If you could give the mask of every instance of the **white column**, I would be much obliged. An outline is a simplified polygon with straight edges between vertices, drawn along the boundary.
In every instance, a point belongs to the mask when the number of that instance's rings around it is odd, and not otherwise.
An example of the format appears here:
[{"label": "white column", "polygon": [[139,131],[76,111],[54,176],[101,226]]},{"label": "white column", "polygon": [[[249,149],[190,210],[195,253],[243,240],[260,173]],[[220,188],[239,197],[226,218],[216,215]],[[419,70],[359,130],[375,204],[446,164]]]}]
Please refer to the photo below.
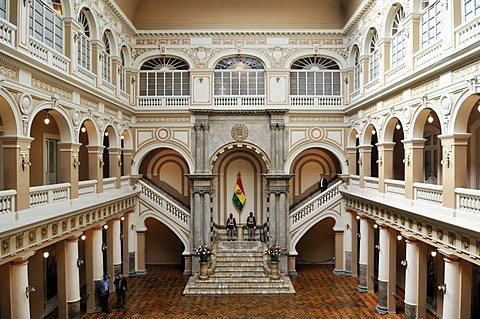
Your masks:
[{"label": "white column", "polygon": [[[458,258],[454,256],[448,255],[444,258],[445,263],[444,274],[444,284],[446,288],[444,295],[443,310],[443,319],[460,319],[460,302],[459,298],[460,294],[460,263]],[[444,293],[441,289],[438,293]]]},{"label": "white column", "polygon": [[102,227],[99,226],[94,228],[91,234],[92,236],[92,259],[93,273],[93,277],[94,281],[100,281],[103,277],[103,263],[102,240]]},{"label": "white column", "polygon": [[418,248],[417,241],[412,238],[410,239],[406,239],[406,258],[407,266],[406,264],[405,287],[405,319],[416,318],[417,298],[418,262]]},{"label": "white column", "polygon": [[203,230],[204,228],[203,236],[204,240],[203,242],[208,245],[210,245],[210,238],[211,234],[210,232],[211,218],[210,199],[210,195],[207,191],[206,193],[205,191],[203,201],[204,201],[203,216]]},{"label": "white column", "polygon": [[113,240],[112,239],[113,257],[113,267],[114,271],[112,275],[112,277],[116,276],[117,273],[121,271],[122,262],[121,255],[121,240],[120,236],[121,232],[121,225],[120,218],[115,218],[112,222],[112,226],[111,228]]},{"label": "white column", "polygon": [[389,271],[389,251],[390,247],[389,243],[390,235],[389,233],[390,229],[385,225],[380,225],[379,236],[379,254],[378,277],[378,303],[375,309],[377,313],[382,314],[388,314],[388,293]]},{"label": "white column", "polygon": [[368,288],[367,287],[367,283],[368,277],[367,279],[368,259],[368,221],[364,218],[360,218],[360,231],[359,236],[360,236],[359,268],[359,281],[358,290],[361,292],[367,292]]},{"label": "white column", "polygon": [[344,239],[344,269],[346,274],[351,274],[352,272],[352,218],[352,214],[351,212],[346,210],[344,213],[345,229],[343,233]]},{"label": "white column", "polygon": [[79,259],[78,250],[78,237],[74,237],[66,240],[65,258],[66,278],[66,295],[67,305],[69,309],[69,313],[74,312],[80,315],[80,290],[79,271],[79,267],[77,264],[77,260]]},{"label": "white column", "polygon": [[29,286],[28,277],[28,262],[27,258],[18,260],[12,262],[12,284],[11,288],[12,308],[12,318],[30,318],[30,312],[29,297],[27,297],[26,290]]}]

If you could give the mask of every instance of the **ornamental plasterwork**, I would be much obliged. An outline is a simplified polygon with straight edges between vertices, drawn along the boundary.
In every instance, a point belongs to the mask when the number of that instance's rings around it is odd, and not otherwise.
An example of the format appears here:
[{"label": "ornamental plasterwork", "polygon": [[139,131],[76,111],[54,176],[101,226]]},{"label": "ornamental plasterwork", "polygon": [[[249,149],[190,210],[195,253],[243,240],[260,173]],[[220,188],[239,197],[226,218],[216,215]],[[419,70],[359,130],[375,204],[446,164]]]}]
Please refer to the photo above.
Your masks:
[{"label": "ornamental plasterwork", "polygon": [[139,123],[150,123],[169,122],[181,122],[185,123],[186,122],[190,122],[190,118],[189,116],[181,117],[155,117],[147,116],[145,117],[139,116],[136,117],[136,122]]},{"label": "ornamental plasterwork", "polygon": [[213,39],[212,40],[212,45],[234,45],[232,44],[239,45],[265,45],[268,43],[267,42],[266,38],[249,38],[245,39],[229,38],[215,38]]},{"label": "ornamental plasterwork", "polygon": [[394,105],[401,103],[403,99],[403,95],[402,94],[398,94],[400,95],[397,95],[384,101],[383,104],[383,108],[389,108]]},{"label": "ornamental plasterwork", "polygon": [[247,127],[243,124],[236,124],[232,127],[231,131],[231,135],[234,140],[239,141],[247,140],[249,132]]},{"label": "ornamental plasterwork", "polygon": [[347,59],[349,54],[347,48],[330,48],[327,50],[332,51],[343,57],[345,59]]},{"label": "ornamental plasterwork", "polygon": [[456,80],[470,79],[472,76],[477,75],[480,73],[480,62],[476,62],[460,69],[454,71],[453,74],[453,79]]},{"label": "ornamental plasterwork", "polygon": [[309,117],[311,116],[305,117],[301,117],[291,116],[289,119],[290,122],[324,122],[343,123],[344,121],[344,117],[342,116],[333,116],[313,117]]},{"label": "ornamental plasterwork", "polygon": [[45,82],[40,79],[36,78],[32,78],[32,87],[34,87],[40,89],[40,90],[48,92],[52,94],[56,94],[60,97],[65,98],[63,99],[70,100],[72,97],[72,93],[55,86]]},{"label": "ornamental plasterwork", "polygon": [[290,38],[289,40],[289,44],[292,45],[315,45],[313,44],[322,45],[344,45],[343,38],[339,37],[340,38]]},{"label": "ornamental plasterwork", "polygon": [[98,107],[98,103],[95,102],[87,99],[83,97],[81,97],[80,100],[80,104],[84,106],[86,106],[92,109],[98,110],[99,106]]},{"label": "ornamental plasterwork", "polygon": [[433,80],[416,87],[412,88],[412,97],[415,97],[422,96],[433,89],[438,88],[440,84],[440,82],[439,78]]},{"label": "ornamental plasterwork", "polygon": [[113,109],[106,107],[104,109],[105,114],[106,113],[112,115],[117,116],[117,111]]},{"label": "ornamental plasterwork", "polygon": [[152,38],[148,39],[136,39],[135,41],[135,45],[147,45],[151,46],[168,45],[190,45],[190,39],[188,38],[163,38],[159,39]]},{"label": "ornamental plasterwork", "polygon": [[2,65],[0,65],[0,74],[6,77],[14,79],[17,79],[17,70],[14,70],[9,68]]}]

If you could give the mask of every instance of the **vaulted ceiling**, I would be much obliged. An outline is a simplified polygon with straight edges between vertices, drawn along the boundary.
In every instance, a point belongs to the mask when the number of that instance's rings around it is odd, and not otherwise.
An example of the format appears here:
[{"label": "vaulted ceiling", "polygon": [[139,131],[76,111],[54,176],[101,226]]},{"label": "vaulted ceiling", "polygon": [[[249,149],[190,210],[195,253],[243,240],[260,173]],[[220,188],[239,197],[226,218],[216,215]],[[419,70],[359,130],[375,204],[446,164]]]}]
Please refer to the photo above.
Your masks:
[{"label": "vaulted ceiling", "polygon": [[139,30],[277,30],[341,29],[362,2],[361,0],[243,0],[180,0],[113,0]]}]

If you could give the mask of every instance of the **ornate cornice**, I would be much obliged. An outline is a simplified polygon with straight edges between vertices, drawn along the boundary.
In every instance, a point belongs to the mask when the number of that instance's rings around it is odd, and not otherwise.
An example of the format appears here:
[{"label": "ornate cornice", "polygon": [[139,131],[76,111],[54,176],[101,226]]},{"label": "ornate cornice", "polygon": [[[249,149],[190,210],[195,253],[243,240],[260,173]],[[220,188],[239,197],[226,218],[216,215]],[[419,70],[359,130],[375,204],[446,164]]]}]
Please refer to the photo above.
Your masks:
[{"label": "ornate cornice", "polygon": [[358,23],[372,7],[375,4],[376,0],[368,0],[362,8],[357,12],[353,15],[351,19],[347,23],[343,30],[342,35],[348,35],[351,31],[353,29],[357,26]]},{"label": "ornate cornice", "polygon": [[210,30],[182,30],[162,31],[158,30],[152,31],[139,31],[136,35],[136,39],[164,38],[179,37],[183,38],[200,37],[211,37],[215,38],[220,37],[232,37],[236,38],[247,37],[287,37],[291,38],[304,37],[316,37],[320,38],[329,37],[335,37],[342,38],[345,33],[340,30],[334,29],[336,30],[303,30],[299,31],[291,30],[256,30],[234,31]]}]

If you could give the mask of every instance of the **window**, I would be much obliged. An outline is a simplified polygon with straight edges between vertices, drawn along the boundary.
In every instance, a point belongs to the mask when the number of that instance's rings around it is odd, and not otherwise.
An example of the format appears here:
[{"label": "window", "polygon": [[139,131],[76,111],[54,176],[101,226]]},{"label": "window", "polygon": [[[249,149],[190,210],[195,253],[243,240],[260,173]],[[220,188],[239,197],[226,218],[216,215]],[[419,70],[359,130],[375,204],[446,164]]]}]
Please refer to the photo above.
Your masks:
[{"label": "window", "polygon": [[104,47],[103,51],[101,53],[102,73],[103,81],[111,83],[111,67],[110,44],[108,38],[107,33],[106,31],[103,35],[102,40]]},{"label": "window", "polygon": [[441,35],[442,23],[441,25],[442,19],[441,5],[440,1],[433,3],[430,1],[423,1],[423,10],[421,14],[421,43],[423,48],[435,42],[440,39]]},{"label": "window", "polygon": [[7,0],[0,0],[0,18],[6,20],[7,20]]},{"label": "window", "polygon": [[120,89],[121,91],[125,91],[126,87],[125,82],[126,82],[125,77],[126,77],[125,70],[125,56],[122,48],[122,50],[120,53],[121,64],[119,67],[119,83]]},{"label": "window", "polygon": [[152,58],[145,62],[140,69],[140,96],[188,96],[190,88],[189,79],[190,77],[188,64],[184,61],[177,58],[168,57]]},{"label": "window", "polygon": [[78,35],[78,65],[85,69],[90,70],[91,64],[91,48],[90,33],[89,24],[87,19],[83,11],[81,11],[78,18],[78,21],[82,27]]},{"label": "window", "polygon": [[290,94],[304,96],[340,95],[341,91],[341,77],[339,67],[337,63],[331,59],[320,57],[308,57],[296,60],[292,65],[292,69],[290,75]]},{"label": "window", "polygon": [[229,95],[238,96],[240,95],[259,96],[265,95],[265,73],[263,64],[255,58],[247,57],[230,57],[222,60],[216,65],[214,73],[214,95],[221,96]]},{"label": "window", "polygon": [[61,4],[59,0],[49,1],[44,2],[40,0],[30,0],[30,7],[29,30],[30,36],[52,49],[60,53],[63,53],[63,37],[64,29]]},{"label": "window", "polygon": [[355,47],[354,60],[354,91],[359,90],[360,88],[360,81],[361,71],[361,67],[359,59],[359,51],[358,47]]},{"label": "window", "polygon": [[480,0],[464,0],[464,21],[466,22],[471,21],[476,17],[480,16]]},{"label": "window", "polygon": [[391,59],[392,67],[398,66],[404,62],[405,54],[405,36],[404,27],[402,24],[402,22],[405,17],[404,11],[401,6],[396,13],[393,22],[392,28],[391,51]]},{"label": "window", "polygon": [[369,80],[371,81],[377,79],[379,75],[379,59],[380,55],[378,47],[378,34],[376,30],[372,28],[372,37],[370,43],[370,50],[369,71]]}]

